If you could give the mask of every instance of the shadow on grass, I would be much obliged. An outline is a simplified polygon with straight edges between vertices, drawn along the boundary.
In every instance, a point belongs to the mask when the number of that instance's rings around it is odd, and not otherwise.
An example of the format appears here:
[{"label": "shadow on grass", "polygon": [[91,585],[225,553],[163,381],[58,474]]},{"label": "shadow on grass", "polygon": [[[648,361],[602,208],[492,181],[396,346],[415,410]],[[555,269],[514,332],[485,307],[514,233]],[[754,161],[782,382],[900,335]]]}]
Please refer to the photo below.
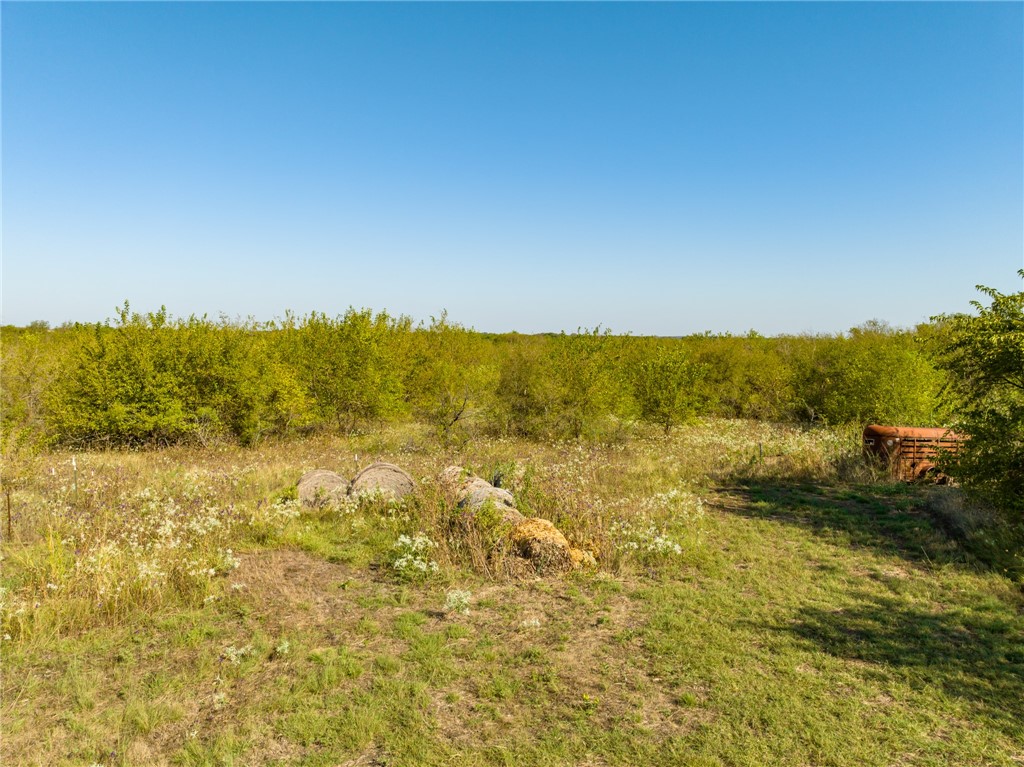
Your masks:
[{"label": "shadow on grass", "polygon": [[716,506],[728,512],[750,518],[772,520],[805,528],[837,544],[869,548],[884,554],[897,555],[912,561],[977,565],[958,542],[947,535],[924,509],[924,487],[903,484],[869,485],[817,485],[802,483],[751,481],[726,487]]},{"label": "shadow on grass", "polygon": [[[837,609],[805,605],[776,630],[795,636],[801,643],[840,658],[876,665],[879,674],[903,679],[913,687],[937,686],[947,695],[970,705],[972,718],[984,718],[1013,738],[1024,739],[1024,600],[987,597],[983,592],[938,591],[933,598],[945,603],[945,608],[908,593],[878,594],[869,585],[850,592],[848,605]],[[856,547],[926,565],[949,564],[982,568],[924,509],[925,487],[902,484],[850,485],[768,482],[758,480],[724,488],[719,508],[737,515],[797,526],[838,545]],[[886,576],[875,574],[872,580],[886,580]]]},{"label": "shadow on grass", "polygon": [[831,655],[846,659],[881,665],[880,672],[901,677],[912,687],[939,686],[947,696],[959,698],[971,706],[972,720],[981,716],[1013,738],[1024,739],[1024,617],[1009,604],[982,604],[975,609],[965,606],[954,611],[942,612],[913,607],[898,599],[860,592],[853,594],[855,605],[838,611],[806,606],[796,614],[793,621],[776,629],[794,634],[799,640]]}]

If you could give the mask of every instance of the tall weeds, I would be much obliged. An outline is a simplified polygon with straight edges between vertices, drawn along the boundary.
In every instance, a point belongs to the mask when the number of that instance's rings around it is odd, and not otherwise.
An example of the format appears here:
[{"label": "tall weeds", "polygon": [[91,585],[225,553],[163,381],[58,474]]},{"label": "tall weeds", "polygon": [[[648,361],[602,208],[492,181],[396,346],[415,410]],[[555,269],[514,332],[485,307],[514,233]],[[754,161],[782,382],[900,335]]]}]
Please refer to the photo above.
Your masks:
[{"label": "tall weeds", "polygon": [[[264,546],[297,546],[355,563],[375,564],[382,577],[400,579],[418,574],[394,564],[412,551],[402,553],[400,541],[423,536],[432,542],[422,574],[443,582],[460,570],[502,580],[521,572],[496,521],[463,514],[433,478],[453,459],[513,492],[522,513],[551,520],[575,546],[593,554],[600,569],[649,571],[690,562],[705,542],[706,498],[712,478],[836,479],[858,444],[850,432],[709,419],[626,443],[604,444],[480,438],[456,457],[435,451],[408,452],[409,429],[395,429],[377,435],[267,444],[256,450],[235,447],[41,455],[25,471],[25,480],[13,493],[14,537],[3,544],[3,634],[22,639],[41,631],[73,632],[99,622],[118,622],[167,602],[198,604],[223,592],[242,551]],[[372,495],[319,509],[302,508],[295,499],[294,483],[305,469],[324,466],[352,474],[371,448],[373,457],[401,462],[418,480],[417,494],[401,503]]]}]

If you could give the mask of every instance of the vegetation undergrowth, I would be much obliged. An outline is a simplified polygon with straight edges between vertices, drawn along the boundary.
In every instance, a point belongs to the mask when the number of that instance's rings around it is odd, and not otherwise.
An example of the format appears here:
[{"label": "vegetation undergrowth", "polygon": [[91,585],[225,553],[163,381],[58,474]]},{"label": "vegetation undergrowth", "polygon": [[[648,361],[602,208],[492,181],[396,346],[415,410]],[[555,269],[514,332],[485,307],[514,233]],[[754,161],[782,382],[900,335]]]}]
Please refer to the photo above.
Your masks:
[{"label": "vegetation undergrowth", "polygon": [[[939,517],[927,488],[893,483],[860,461],[857,431],[706,418],[624,441],[596,442],[483,437],[455,443],[429,427],[397,426],[371,433],[264,442],[252,449],[221,445],[115,452],[44,452],[26,460],[11,498],[11,534],[3,533],[3,762],[25,764],[581,764],[1017,764],[1024,755],[1024,598],[1011,578],[985,567]],[[493,525],[468,526],[435,478],[453,462],[512,491],[523,511],[551,520],[598,565],[567,576],[514,576]],[[418,492],[401,504],[376,495],[310,509],[296,502],[294,483],[309,468],[330,468],[348,477],[378,458],[398,463],[418,480]]]}]

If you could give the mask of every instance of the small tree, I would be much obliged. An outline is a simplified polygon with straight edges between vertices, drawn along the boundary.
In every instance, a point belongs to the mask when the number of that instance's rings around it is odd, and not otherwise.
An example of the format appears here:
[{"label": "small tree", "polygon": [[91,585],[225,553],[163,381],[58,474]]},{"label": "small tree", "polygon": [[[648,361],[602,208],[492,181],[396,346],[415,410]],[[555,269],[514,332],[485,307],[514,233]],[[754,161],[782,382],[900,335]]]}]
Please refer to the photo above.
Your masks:
[{"label": "small tree", "polygon": [[694,361],[704,373],[694,382],[699,410],[730,418],[750,418],[760,420],[780,420],[793,409],[793,373],[788,348],[794,339],[770,339],[751,331],[747,336],[711,335],[692,337],[684,341]]},{"label": "small tree", "polygon": [[420,327],[413,331],[410,358],[405,380],[405,396],[414,414],[431,425],[441,440],[448,442],[480,407],[494,386],[495,373],[489,358],[489,346],[481,335],[449,321],[444,311],[439,318],[432,318],[429,328]]},{"label": "small tree", "polygon": [[797,412],[810,419],[833,423],[883,423],[919,426],[937,425],[944,420],[939,395],[944,379],[942,372],[936,369],[917,343],[913,332],[894,329],[882,323],[872,321],[851,329],[847,336],[813,338],[796,357],[794,368]]},{"label": "small tree", "polygon": [[68,332],[56,333],[43,328],[37,321],[32,323],[28,329],[4,330],[0,347],[0,433],[6,434],[13,430],[27,429],[39,433],[44,430],[45,404],[46,392],[61,369],[69,353]]},{"label": "small tree", "polygon": [[561,432],[575,439],[594,428],[601,417],[615,413],[621,403],[621,394],[618,377],[620,343],[612,337],[610,331],[578,329],[573,335],[563,333],[554,339],[549,360],[556,389],[555,415]]},{"label": "small tree", "polygon": [[663,428],[666,434],[676,425],[692,418],[697,412],[700,400],[698,385],[706,374],[706,368],[692,361],[686,351],[677,344],[669,346],[664,343],[659,343],[630,364],[630,379],[634,396],[642,418]]},{"label": "small tree", "polygon": [[166,444],[186,438],[195,428],[179,376],[180,361],[174,349],[173,336],[166,309],[143,315],[132,313],[126,301],[114,325],[100,324],[80,330],[78,347],[47,393],[47,422],[55,441],[67,444],[98,444],[131,445],[147,443]]},{"label": "small tree", "polygon": [[967,489],[1005,513],[1013,524],[1024,524],[1024,291],[1006,295],[987,287],[977,286],[992,301],[987,307],[978,301],[971,302],[978,314],[943,315],[933,318],[938,326],[930,344],[936,363],[948,373],[949,381],[944,392],[957,410],[957,428],[970,436],[957,457],[953,471]]},{"label": "small tree", "polygon": [[350,308],[343,317],[333,318],[314,312],[303,320],[297,331],[299,358],[293,362],[301,372],[303,382],[319,416],[325,420],[334,421],[343,431],[351,431],[362,421],[385,419],[396,414],[401,408],[401,385],[389,355],[389,336],[393,322],[386,313],[373,314],[370,310],[356,310]]},{"label": "small tree", "polygon": [[547,435],[551,429],[558,395],[549,360],[551,342],[546,338],[521,338],[517,337],[501,355],[492,408],[492,420],[501,433],[538,438]]},{"label": "small tree", "polygon": [[69,445],[136,445],[199,441],[231,435],[244,444],[252,444],[265,434],[282,432],[307,409],[303,393],[295,374],[279,360],[258,325],[236,325],[224,319],[218,324],[204,317],[171,320],[165,309],[149,314],[131,313],[127,303],[118,312],[117,322],[62,331],[73,338],[77,347],[62,363],[53,384],[46,389],[46,420],[53,441]]}]

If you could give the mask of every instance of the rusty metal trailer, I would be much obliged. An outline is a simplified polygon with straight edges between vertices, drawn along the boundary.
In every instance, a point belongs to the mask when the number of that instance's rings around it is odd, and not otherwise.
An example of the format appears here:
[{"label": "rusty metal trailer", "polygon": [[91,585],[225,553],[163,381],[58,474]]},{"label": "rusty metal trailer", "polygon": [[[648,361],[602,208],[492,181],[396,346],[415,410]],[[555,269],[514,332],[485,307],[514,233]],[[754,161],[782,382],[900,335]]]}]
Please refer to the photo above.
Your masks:
[{"label": "rusty metal trailer", "polygon": [[887,466],[895,480],[912,481],[935,475],[939,480],[945,477],[938,472],[937,463],[943,455],[956,455],[965,436],[944,428],[927,428],[896,426],[868,425],[863,432],[863,450],[865,455]]}]

